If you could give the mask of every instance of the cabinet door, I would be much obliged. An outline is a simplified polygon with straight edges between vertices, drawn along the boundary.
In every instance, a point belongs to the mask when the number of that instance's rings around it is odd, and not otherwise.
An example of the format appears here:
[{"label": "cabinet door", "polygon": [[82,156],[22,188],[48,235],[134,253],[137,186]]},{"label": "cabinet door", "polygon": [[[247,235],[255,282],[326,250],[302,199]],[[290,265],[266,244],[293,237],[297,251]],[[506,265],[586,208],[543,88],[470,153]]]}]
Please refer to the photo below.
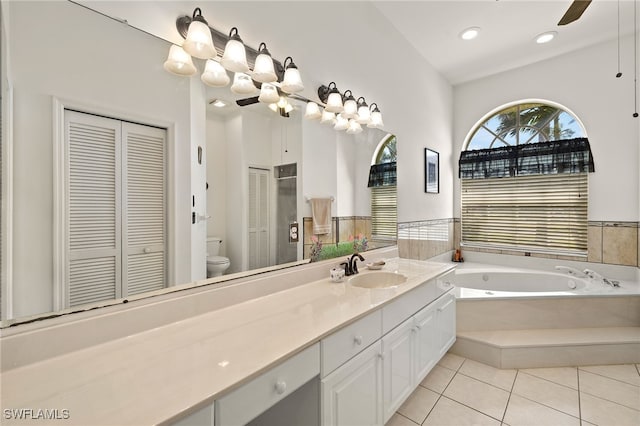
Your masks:
[{"label": "cabinet door", "polygon": [[456,339],[456,321],[455,296],[451,292],[442,297],[436,306],[436,318],[438,334],[438,342],[439,354],[438,359],[442,357],[454,343]]},{"label": "cabinet door", "polygon": [[415,326],[415,358],[415,384],[416,386],[423,380],[439,359],[439,335],[436,324],[436,308],[432,305],[424,308],[414,316]]},{"label": "cabinet door", "polygon": [[413,360],[412,359],[414,334],[418,330],[415,328],[413,318],[410,318],[390,332],[382,339],[383,355],[383,384],[384,406],[384,422],[386,423],[393,414],[410,394],[414,388]]},{"label": "cabinet door", "polygon": [[381,343],[378,341],[324,378],[321,383],[322,403],[322,425],[329,426],[348,426],[383,425],[383,417]]}]

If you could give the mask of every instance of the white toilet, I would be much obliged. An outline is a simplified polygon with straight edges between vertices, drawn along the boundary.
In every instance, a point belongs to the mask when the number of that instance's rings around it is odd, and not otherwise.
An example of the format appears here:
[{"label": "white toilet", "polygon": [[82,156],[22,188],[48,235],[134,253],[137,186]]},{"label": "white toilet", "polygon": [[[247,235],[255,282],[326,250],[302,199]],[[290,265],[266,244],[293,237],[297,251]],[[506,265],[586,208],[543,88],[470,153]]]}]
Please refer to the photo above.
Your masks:
[{"label": "white toilet", "polygon": [[230,267],[230,261],[227,257],[219,256],[219,251],[222,240],[216,237],[207,237],[207,278],[219,276],[223,274],[226,269]]}]

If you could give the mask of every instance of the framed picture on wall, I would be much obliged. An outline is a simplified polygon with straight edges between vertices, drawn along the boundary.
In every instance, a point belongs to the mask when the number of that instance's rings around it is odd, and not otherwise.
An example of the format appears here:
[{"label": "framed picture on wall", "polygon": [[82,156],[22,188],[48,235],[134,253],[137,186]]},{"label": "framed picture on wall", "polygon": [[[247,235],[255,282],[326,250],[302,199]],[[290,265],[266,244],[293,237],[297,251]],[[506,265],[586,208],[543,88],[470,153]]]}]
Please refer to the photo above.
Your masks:
[{"label": "framed picture on wall", "polygon": [[425,189],[424,189],[426,193],[439,193],[439,153],[430,149],[426,148],[424,149],[425,169]]}]

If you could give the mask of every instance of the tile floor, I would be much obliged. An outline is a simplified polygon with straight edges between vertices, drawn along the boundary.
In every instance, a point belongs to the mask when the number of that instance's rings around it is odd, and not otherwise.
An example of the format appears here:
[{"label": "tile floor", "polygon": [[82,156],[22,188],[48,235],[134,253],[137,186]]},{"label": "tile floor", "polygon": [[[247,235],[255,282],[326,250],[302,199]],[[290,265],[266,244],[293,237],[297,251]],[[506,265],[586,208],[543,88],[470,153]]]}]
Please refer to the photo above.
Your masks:
[{"label": "tile floor", "polygon": [[562,426],[566,425],[587,426],[595,425],[608,426],[640,426],[640,364],[573,367],[521,369],[498,369],[475,361],[451,354],[447,354],[388,422],[386,426],[464,426],[468,425],[495,426]]}]

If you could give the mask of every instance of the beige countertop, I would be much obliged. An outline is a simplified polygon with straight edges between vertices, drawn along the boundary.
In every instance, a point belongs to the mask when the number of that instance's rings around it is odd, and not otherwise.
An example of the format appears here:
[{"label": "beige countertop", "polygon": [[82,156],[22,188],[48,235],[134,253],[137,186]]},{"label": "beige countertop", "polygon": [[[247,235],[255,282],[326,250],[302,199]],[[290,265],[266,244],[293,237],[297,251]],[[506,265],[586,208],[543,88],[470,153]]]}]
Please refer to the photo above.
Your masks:
[{"label": "beige countertop", "polygon": [[[123,425],[157,424],[201,407],[320,340],[324,337],[427,281],[454,268],[449,264],[400,259],[389,259],[383,270],[398,272],[408,277],[407,282],[394,288],[381,291],[355,287],[346,282],[333,283],[327,278],[250,300],[160,327],[10,370],[0,374],[2,417],[2,424],[43,424],[42,420],[22,421],[7,420],[6,410],[17,409],[33,410],[33,417],[39,409],[55,410],[63,420],[55,420],[56,424],[96,425],[100,424]],[[360,275],[377,273],[363,269]]]}]

